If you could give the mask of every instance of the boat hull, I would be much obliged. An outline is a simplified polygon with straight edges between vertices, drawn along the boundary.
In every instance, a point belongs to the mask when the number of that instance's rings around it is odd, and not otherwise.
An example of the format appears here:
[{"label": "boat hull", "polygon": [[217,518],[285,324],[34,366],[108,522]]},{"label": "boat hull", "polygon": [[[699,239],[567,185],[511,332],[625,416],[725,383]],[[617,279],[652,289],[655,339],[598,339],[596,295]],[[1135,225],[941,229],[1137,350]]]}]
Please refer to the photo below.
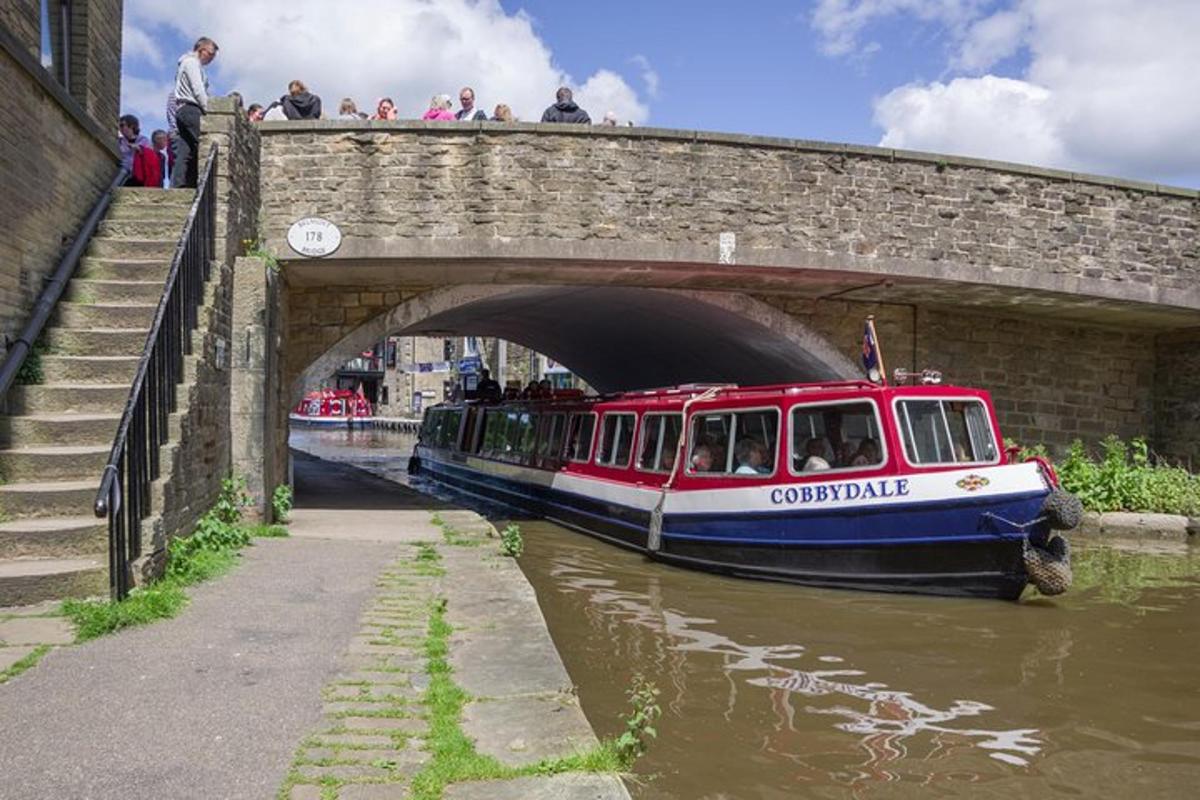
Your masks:
[{"label": "boat hull", "polygon": [[1045,492],[1028,492],[1004,497],[969,498],[899,507],[856,509],[839,512],[778,511],[770,513],[664,514],[659,548],[649,548],[650,506],[639,507],[554,488],[553,472],[538,481],[474,469],[464,461],[426,450],[419,460],[421,475],[477,497],[500,502],[674,565],[739,576],[829,587],[940,595],[1018,599],[1028,580],[1022,556],[1024,533],[993,521],[1036,518]]}]

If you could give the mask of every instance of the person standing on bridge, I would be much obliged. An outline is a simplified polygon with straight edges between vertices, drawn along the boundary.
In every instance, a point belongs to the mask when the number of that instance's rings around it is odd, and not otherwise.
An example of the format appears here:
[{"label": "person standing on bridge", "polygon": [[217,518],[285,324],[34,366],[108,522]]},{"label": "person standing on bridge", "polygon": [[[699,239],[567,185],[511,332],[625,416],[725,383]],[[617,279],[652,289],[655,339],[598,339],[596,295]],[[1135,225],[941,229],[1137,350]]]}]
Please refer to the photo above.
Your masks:
[{"label": "person standing on bridge", "polygon": [[178,136],[174,139],[175,163],[171,178],[171,187],[176,188],[196,188],[198,174],[198,151],[202,116],[206,113],[209,96],[209,83],[204,69],[215,57],[219,48],[213,40],[207,37],[201,37],[195,43],[192,51],[181,56],[178,63],[174,94],[176,101],[175,121],[178,129]]},{"label": "person standing on bridge", "polygon": [[543,114],[540,122],[591,124],[591,118],[586,112],[574,103],[571,89],[564,86],[558,89],[556,95],[556,103],[547,108]]},{"label": "person standing on bridge", "polygon": [[459,111],[455,113],[455,118],[460,121],[487,121],[487,113],[481,109],[477,109],[474,105],[475,95],[473,88],[469,87],[463,87],[460,91],[460,103],[462,107]]}]

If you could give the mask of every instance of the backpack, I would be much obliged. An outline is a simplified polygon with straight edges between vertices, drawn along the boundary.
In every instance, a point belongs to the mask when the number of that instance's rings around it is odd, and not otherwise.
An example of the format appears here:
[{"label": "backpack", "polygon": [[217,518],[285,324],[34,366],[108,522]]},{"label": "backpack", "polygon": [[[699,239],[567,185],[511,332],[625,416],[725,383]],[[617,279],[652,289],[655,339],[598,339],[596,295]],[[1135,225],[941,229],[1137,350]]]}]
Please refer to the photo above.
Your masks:
[{"label": "backpack", "polygon": [[136,149],[133,160],[131,185],[156,188],[161,188],[163,184],[163,178],[161,161],[158,153],[150,147],[143,146]]}]

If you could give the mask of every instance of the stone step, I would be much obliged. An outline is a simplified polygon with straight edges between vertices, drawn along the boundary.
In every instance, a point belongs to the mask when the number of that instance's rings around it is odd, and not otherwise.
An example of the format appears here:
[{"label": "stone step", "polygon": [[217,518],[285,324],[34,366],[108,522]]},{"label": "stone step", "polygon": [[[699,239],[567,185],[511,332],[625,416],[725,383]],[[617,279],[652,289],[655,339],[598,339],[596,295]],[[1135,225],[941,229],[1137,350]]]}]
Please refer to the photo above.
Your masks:
[{"label": "stone step", "polygon": [[140,359],[139,355],[125,356],[74,356],[42,355],[41,360],[44,378],[47,383],[93,383],[108,384],[120,382],[131,384]]},{"label": "stone step", "polygon": [[104,414],[83,414],[71,413],[49,414],[44,413],[24,416],[0,416],[0,447],[11,448],[33,447],[51,445],[79,445],[112,443],[120,417],[120,413]]},{"label": "stone step", "polygon": [[105,215],[104,222],[157,222],[173,225],[180,231],[190,209],[190,204],[169,204],[163,205],[148,203],[126,203],[118,202],[111,205]]},{"label": "stone step", "polygon": [[89,329],[51,328],[45,332],[43,339],[54,354],[79,356],[92,355],[139,355],[143,352],[148,333],[148,329]]},{"label": "stone step", "polygon": [[120,280],[153,281],[164,284],[169,267],[170,259],[122,259],[83,257],[75,274],[75,278],[105,280]]},{"label": "stone step", "polygon": [[141,328],[148,330],[153,320],[156,304],[114,304],[98,303],[88,304],[60,302],[55,313],[55,324],[62,327],[78,329],[113,328]]},{"label": "stone step", "polygon": [[0,559],[0,607],[25,605],[71,597],[107,596],[108,590],[107,555],[100,553],[81,558],[61,559]]},{"label": "stone step", "polygon": [[176,241],[180,238],[186,217],[185,213],[173,213],[169,214],[160,214],[147,218],[137,214],[132,218],[123,217],[114,219],[111,215],[101,222],[98,229],[98,235],[107,238],[146,240],[157,240],[169,238]]},{"label": "stone step", "polygon": [[108,546],[107,518],[98,518],[93,515],[74,516],[15,520],[0,523],[0,553],[6,558],[66,558],[82,556],[104,551]]},{"label": "stone step", "polygon": [[140,304],[156,305],[164,290],[164,283],[160,281],[148,281],[76,278],[68,284],[63,297],[63,301],[84,304]]},{"label": "stone step", "polygon": [[115,192],[113,201],[110,208],[124,207],[136,205],[141,205],[153,207],[189,207],[195,199],[196,189],[178,189],[164,190],[156,188],[136,187],[121,187]]},{"label": "stone step", "polygon": [[91,511],[102,473],[96,475],[94,479],[79,481],[35,482],[9,483],[0,485],[0,511],[10,519],[19,519],[74,516],[85,515]]},{"label": "stone step", "polygon": [[89,256],[100,258],[137,260],[160,259],[169,263],[175,251],[176,239],[168,238],[165,235],[159,239],[93,238],[85,254]]},{"label": "stone step", "polygon": [[69,412],[88,413],[122,413],[130,391],[130,385],[118,383],[96,384],[68,383],[48,383],[40,385],[14,386],[9,393],[9,411],[13,414],[28,414]]},{"label": "stone step", "polygon": [[9,482],[17,483],[31,481],[80,480],[98,480],[107,462],[111,447],[111,443],[100,445],[56,446],[18,448],[0,450],[0,474]]}]

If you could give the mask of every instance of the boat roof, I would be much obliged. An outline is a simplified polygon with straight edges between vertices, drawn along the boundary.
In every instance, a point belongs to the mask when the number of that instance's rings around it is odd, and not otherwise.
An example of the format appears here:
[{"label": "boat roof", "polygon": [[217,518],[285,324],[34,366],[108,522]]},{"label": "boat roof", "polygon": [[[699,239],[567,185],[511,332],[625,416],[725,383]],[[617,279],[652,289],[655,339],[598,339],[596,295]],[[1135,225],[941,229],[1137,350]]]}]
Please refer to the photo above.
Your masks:
[{"label": "boat roof", "polygon": [[481,405],[495,406],[531,404],[535,405],[576,403],[589,405],[603,403],[629,403],[638,407],[674,406],[712,390],[713,396],[704,402],[716,403],[764,401],[767,397],[787,399],[805,397],[817,398],[825,395],[838,399],[857,396],[891,397],[896,396],[980,397],[987,394],[984,390],[947,384],[892,385],[884,386],[865,380],[848,380],[805,383],[789,383],[749,386],[740,386],[736,384],[688,384],[599,395],[567,394],[493,402],[475,401]]}]

